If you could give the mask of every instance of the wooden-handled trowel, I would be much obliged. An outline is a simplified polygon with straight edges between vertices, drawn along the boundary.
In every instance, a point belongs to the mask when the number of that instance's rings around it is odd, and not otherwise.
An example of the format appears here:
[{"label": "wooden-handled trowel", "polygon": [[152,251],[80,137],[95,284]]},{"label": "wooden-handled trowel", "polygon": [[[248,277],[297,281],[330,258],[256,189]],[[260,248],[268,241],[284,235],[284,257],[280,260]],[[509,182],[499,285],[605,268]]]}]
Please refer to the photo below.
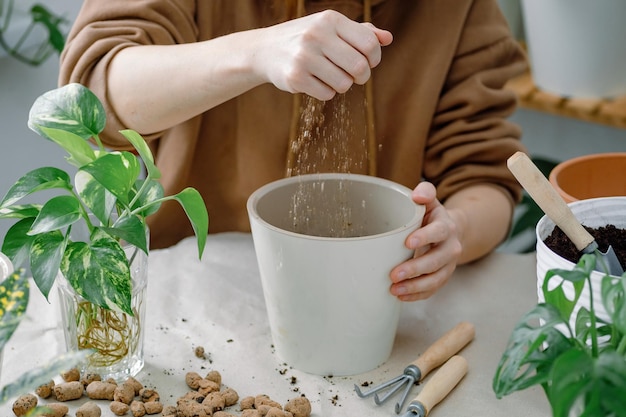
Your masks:
[{"label": "wooden-handled trowel", "polygon": [[543,211],[565,234],[574,244],[581,253],[595,253],[598,258],[596,265],[596,269],[601,272],[609,273],[610,275],[621,276],[624,271],[612,247],[608,247],[606,254],[600,251],[594,237],[584,228],[566,203],[552,186],[548,180],[524,152],[517,152],[507,160],[508,167],[518,181]]}]

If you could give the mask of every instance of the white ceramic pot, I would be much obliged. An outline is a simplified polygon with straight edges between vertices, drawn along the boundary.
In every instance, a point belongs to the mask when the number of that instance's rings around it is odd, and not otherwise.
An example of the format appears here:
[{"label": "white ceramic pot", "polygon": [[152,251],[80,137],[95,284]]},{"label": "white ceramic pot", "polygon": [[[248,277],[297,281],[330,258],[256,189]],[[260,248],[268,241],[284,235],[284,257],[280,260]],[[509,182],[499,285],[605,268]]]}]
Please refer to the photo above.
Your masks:
[{"label": "white ceramic pot", "polygon": [[247,204],[272,336],[277,355],[296,369],[319,375],[352,375],[374,369],[388,359],[392,349],[397,327],[401,302],[391,295],[389,274],[392,268],[414,255],[403,245],[409,233],[421,226],[425,208],[414,203],[409,189],[384,179],[356,174],[311,174],[279,180],[262,187],[251,195]]},{"label": "white ceramic pot", "polygon": [[626,0],[522,0],[523,20],[534,82],[541,89],[565,97],[614,97],[626,94],[626,50],[623,46],[623,41],[626,37],[626,26],[624,22],[626,15]]},{"label": "white ceramic pot", "polygon": [[[568,204],[575,216],[583,225],[594,228],[612,224],[619,228],[626,228],[626,197],[607,197],[577,201]],[[546,216],[539,220],[536,228],[537,242],[537,290],[539,302],[544,302],[542,288],[545,276],[547,271],[554,268],[565,269],[573,269],[575,264],[556,254],[545,245],[544,241],[551,233],[556,225]],[[592,272],[592,292],[597,316],[605,320],[610,319],[602,306],[601,293],[601,280],[604,274],[599,272]],[[586,284],[570,319],[570,324],[574,329],[576,315],[581,305],[589,309],[590,292]],[[573,289],[569,283],[565,283],[564,288],[566,295],[573,297]],[[555,283],[559,282],[557,277],[552,278]]]}]

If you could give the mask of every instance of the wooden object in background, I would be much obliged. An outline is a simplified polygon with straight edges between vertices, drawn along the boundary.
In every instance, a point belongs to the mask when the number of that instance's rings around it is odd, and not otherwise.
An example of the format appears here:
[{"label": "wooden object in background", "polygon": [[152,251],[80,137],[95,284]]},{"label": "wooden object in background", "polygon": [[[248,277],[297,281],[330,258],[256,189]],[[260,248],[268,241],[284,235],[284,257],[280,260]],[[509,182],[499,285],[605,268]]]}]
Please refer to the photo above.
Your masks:
[{"label": "wooden object in background", "polygon": [[562,116],[574,118],[589,122],[602,124],[618,128],[626,128],[626,96],[611,99],[601,98],[569,98],[560,96],[540,90],[534,83],[531,74],[528,72],[509,81],[505,87],[517,93],[521,107],[545,112]]}]

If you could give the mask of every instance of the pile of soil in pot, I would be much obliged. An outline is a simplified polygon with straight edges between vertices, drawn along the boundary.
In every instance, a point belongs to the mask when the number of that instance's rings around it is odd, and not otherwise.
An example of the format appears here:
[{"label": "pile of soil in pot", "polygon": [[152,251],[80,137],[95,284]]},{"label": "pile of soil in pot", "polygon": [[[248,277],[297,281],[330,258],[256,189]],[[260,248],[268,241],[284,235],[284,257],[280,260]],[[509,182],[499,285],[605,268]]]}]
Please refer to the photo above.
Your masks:
[{"label": "pile of soil in pot", "polygon": [[[613,248],[622,267],[626,270],[626,229],[622,229],[612,225],[608,225],[603,227],[593,228],[584,226],[587,231],[593,236],[599,247],[602,252],[606,252],[609,245]],[[546,246],[558,255],[576,264],[582,255],[570,240],[557,225],[548,237],[544,241]]]}]

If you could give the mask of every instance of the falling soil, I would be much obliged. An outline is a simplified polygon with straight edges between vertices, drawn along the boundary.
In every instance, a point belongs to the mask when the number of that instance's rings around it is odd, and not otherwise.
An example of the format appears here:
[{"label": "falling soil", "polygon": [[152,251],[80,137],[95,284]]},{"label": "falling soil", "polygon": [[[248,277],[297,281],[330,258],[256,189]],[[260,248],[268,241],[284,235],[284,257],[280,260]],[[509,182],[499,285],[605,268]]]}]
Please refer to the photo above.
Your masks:
[{"label": "falling soil", "polygon": [[[288,175],[300,175],[321,172],[333,172],[354,173],[365,172],[367,168],[367,156],[366,131],[364,127],[359,128],[354,121],[363,119],[366,106],[362,90],[351,90],[344,94],[339,94],[326,103],[309,96],[303,96],[302,111],[297,136],[290,145],[296,158],[294,166],[289,168]],[[293,223],[292,231],[307,235],[338,237],[350,237],[362,235],[347,225],[352,225],[352,210],[347,203],[350,189],[342,186],[331,203],[323,207],[315,203],[321,190],[315,192],[301,183],[299,189],[293,197],[290,213]],[[363,115],[352,115],[353,107],[362,110]],[[362,149],[363,153],[351,153],[351,149]],[[324,230],[320,230],[322,223]]]},{"label": "falling soil", "polygon": [[[626,269],[626,229],[621,229],[613,225],[608,225],[603,227],[593,228],[584,226],[587,231],[593,236],[599,247],[600,251],[605,252],[610,244],[613,248],[622,267]],[[582,255],[580,253],[571,241],[557,225],[550,235],[544,241],[547,247],[560,256],[576,264]]]}]

